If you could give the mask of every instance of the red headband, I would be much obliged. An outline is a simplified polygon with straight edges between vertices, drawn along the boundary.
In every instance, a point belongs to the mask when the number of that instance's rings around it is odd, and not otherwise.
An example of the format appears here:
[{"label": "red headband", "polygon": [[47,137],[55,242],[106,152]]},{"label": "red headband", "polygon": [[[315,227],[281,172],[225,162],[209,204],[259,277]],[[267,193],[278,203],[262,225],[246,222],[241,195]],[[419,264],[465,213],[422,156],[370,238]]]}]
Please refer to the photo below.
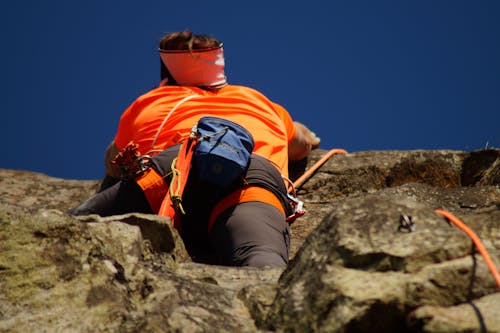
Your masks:
[{"label": "red headband", "polygon": [[188,86],[195,86],[212,88],[217,89],[227,85],[227,80],[224,71],[224,59],[222,46],[210,49],[198,50],[159,50],[162,62],[179,85]]}]

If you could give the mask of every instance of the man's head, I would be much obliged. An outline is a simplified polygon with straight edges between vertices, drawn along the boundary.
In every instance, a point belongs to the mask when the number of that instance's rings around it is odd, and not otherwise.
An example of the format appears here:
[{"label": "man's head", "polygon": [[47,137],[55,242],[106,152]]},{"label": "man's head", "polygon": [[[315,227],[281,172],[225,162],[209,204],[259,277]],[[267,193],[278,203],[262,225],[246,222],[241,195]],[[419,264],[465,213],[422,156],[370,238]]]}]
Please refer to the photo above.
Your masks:
[{"label": "man's head", "polygon": [[219,89],[228,83],[224,74],[224,60],[222,44],[219,40],[207,35],[195,35],[191,32],[187,30],[182,32],[176,32],[165,35],[160,41],[159,45],[159,49],[161,61],[161,79],[169,85],[198,86],[198,87],[212,89]]}]

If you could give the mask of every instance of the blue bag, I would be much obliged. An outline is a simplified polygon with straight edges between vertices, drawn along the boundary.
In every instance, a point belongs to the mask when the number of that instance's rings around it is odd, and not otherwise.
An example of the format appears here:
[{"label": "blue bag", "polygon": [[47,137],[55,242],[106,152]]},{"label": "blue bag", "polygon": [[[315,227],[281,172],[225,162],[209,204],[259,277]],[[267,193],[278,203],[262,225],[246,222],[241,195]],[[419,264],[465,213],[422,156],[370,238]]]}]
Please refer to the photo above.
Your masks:
[{"label": "blue bag", "polygon": [[233,181],[244,173],[248,166],[254,145],[254,141],[252,135],[243,127],[231,121],[220,118],[207,116],[200,119],[197,126],[198,141],[194,151],[192,163],[201,181],[207,182],[226,189]]}]

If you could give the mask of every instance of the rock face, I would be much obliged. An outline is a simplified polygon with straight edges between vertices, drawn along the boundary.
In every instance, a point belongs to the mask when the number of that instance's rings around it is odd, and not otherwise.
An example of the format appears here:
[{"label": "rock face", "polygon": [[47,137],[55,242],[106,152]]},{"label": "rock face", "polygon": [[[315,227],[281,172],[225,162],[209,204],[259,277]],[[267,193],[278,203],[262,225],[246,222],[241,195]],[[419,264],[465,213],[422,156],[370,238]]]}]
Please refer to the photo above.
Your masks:
[{"label": "rock face", "polygon": [[[170,228],[169,220],[152,215],[134,214],[104,218],[89,216],[76,219],[65,214],[66,210],[90,196],[98,186],[98,181],[70,181],[28,172],[0,170],[0,332],[378,332],[500,332],[500,290],[481,256],[475,252],[470,238],[435,212],[435,208],[442,208],[456,215],[478,234],[497,266],[500,262],[500,149],[471,152],[449,151],[375,151],[333,156],[299,191],[299,197],[305,202],[308,213],[292,225],[291,261],[287,269],[265,268],[238,268],[203,265],[191,261],[177,232]],[[326,152],[318,150],[306,161],[292,165],[293,174],[298,175]],[[414,222],[413,228],[404,228],[405,219]]]}]

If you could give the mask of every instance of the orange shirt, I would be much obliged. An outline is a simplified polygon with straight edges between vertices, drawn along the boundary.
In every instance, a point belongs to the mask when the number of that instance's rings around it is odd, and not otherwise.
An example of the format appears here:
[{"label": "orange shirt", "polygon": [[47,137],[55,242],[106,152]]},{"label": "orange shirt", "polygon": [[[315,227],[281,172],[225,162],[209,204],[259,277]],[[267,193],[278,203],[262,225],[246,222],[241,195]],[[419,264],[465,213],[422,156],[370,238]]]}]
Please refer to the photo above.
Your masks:
[{"label": "orange shirt", "polygon": [[[295,135],[296,130],[291,117],[287,111],[279,105],[270,101],[261,93],[248,87],[228,85],[217,91],[206,91],[195,87],[173,86],[165,86],[157,88],[139,97],[135,102],[131,104],[121,117],[115,140],[116,146],[120,149],[124,148],[130,141],[134,141],[139,147],[141,154],[154,154],[177,143],[184,137],[188,135],[193,125],[203,116],[214,116],[224,118],[235,122],[243,126],[252,134],[255,143],[254,152],[270,160],[280,171],[283,175],[288,176],[288,144]],[[192,94],[196,96],[181,104],[173,111],[157,137],[155,147],[152,144],[159,128],[170,111],[182,100]]]}]

